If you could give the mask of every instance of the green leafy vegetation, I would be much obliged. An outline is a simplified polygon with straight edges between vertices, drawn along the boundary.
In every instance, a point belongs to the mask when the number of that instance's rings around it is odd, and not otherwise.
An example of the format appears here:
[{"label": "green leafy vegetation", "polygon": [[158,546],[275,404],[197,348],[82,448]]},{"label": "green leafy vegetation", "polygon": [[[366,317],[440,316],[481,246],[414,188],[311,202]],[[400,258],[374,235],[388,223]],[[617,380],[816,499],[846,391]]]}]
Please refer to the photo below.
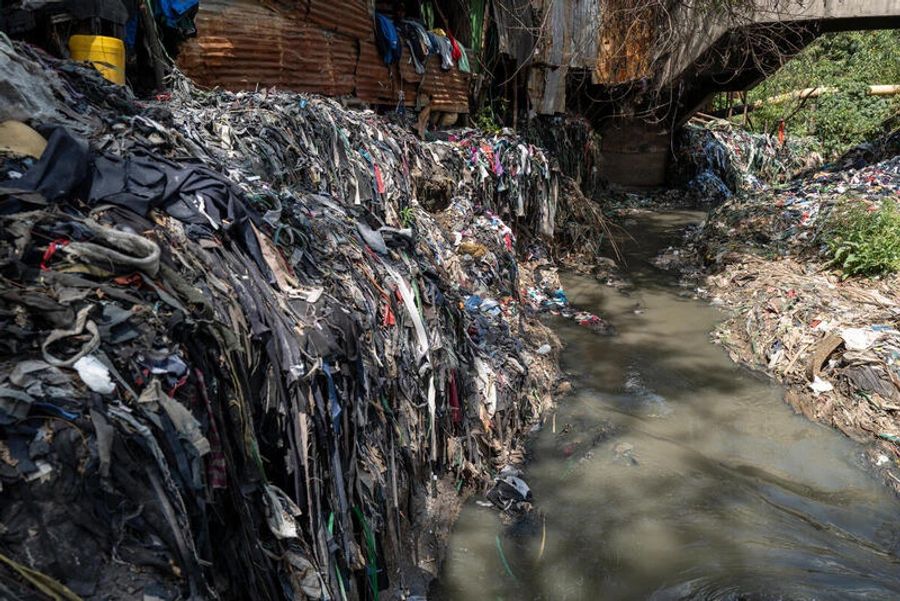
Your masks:
[{"label": "green leafy vegetation", "polygon": [[[754,131],[772,133],[777,131],[780,121],[784,118],[789,136],[813,136],[819,139],[828,155],[834,156],[859,143],[883,133],[885,122],[900,112],[900,96],[869,96],[867,86],[900,84],[900,30],[827,34],[818,39],[759,86],[749,92],[747,100],[750,104],[762,100],[765,104],[748,114],[747,127]],[[794,98],[780,103],[765,103],[771,97],[814,87],[832,87],[837,89],[816,98]],[[740,121],[744,118],[739,114],[733,118]],[[719,107],[726,100],[720,98]]]},{"label": "green leafy vegetation", "polygon": [[486,104],[479,109],[475,114],[473,118],[473,125],[482,131],[489,133],[499,133],[502,128],[503,117],[509,113],[509,103],[504,99],[500,99],[495,103],[499,106],[496,108],[490,104]]},{"label": "green leafy vegetation", "polygon": [[404,207],[400,210],[400,218],[401,222],[404,227],[410,227],[415,224],[415,220],[414,209],[408,206]]},{"label": "green leafy vegetation", "polygon": [[873,276],[900,271],[900,211],[894,201],[887,201],[879,208],[870,207],[864,203],[856,202],[837,211],[832,218],[825,236],[827,245],[832,258],[832,264],[842,270],[845,276]]}]

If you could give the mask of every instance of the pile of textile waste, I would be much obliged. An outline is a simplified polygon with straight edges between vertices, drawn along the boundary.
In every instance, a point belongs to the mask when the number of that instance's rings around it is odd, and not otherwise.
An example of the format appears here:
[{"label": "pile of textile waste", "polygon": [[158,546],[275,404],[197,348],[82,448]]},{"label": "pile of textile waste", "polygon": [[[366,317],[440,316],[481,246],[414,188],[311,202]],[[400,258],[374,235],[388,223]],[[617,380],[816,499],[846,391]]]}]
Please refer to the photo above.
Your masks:
[{"label": "pile of textile waste", "polygon": [[540,116],[530,121],[525,134],[531,142],[547,149],[558,162],[561,172],[571,177],[587,197],[596,197],[607,193],[607,188],[600,174],[600,155],[601,143],[600,136],[584,116],[567,115]]},{"label": "pile of textile waste", "polygon": [[685,187],[699,200],[707,204],[715,204],[731,197],[741,190],[763,189],[767,184],[783,181],[802,171],[816,166],[822,162],[816,143],[812,138],[787,137],[782,144],[775,136],[751,133],[725,120],[716,120],[703,124],[689,123],[682,128],[677,140],[674,167],[675,179],[683,182]]},{"label": "pile of textile waste", "polygon": [[699,238],[706,263],[722,263],[723,255],[731,251],[788,254],[810,254],[821,256],[825,249],[821,242],[821,236],[835,210],[849,203],[863,203],[874,208],[886,202],[896,202],[900,193],[900,154],[857,168],[844,169],[838,164],[769,189],[739,195],[712,211]]},{"label": "pile of textile waste", "polygon": [[201,92],[176,73],[171,94],[142,103],[86,65],[65,62],[0,39],[7,86],[0,86],[0,407],[0,597],[31,599],[366,599],[422,592],[448,524],[436,524],[437,490],[460,491],[489,486],[492,477],[522,454],[518,440],[549,404],[557,376],[555,339],[522,298],[535,277],[524,260],[526,249],[549,245],[556,228],[557,178],[538,151],[511,144],[499,171],[482,164],[487,152],[480,141],[422,143],[407,131],[369,112],[353,112],[318,96],[268,92]]},{"label": "pile of textile waste", "polygon": [[[427,146],[435,158],[426,186],[432,209],[444,207],[442,224],[455,233],[454,244],[466,263],[489,271],[498,261],[476,239],[485,234],[511,251],[516,247],[520,260],[516,267],[521,285],[519,292],[527,308],[533,312],[550,313],[573,319],[578,323],[600,333],[610,333],[609,324],[598,316],[572,307],[567,300],[548,303],[543,300],[562,291],[557,271],[558,264],[572,270],[588,272],[594,269],[610,239],[608,226],[597,203],[587,198],[571,178],[558,173],[551,155],[510,130],[492,136],[470,129],[450,132],[443,141],[437,140]],[[453,178],[461,169],[472,180],[462,187]],[[504,307],[516,312],[518,299],[501,300]],[[506,212],[503,217],[491,211],[498,206]],[[440,166],[457,165],[450,173]],[[473,214],[481,214],[474,221],[469,217]]]}]

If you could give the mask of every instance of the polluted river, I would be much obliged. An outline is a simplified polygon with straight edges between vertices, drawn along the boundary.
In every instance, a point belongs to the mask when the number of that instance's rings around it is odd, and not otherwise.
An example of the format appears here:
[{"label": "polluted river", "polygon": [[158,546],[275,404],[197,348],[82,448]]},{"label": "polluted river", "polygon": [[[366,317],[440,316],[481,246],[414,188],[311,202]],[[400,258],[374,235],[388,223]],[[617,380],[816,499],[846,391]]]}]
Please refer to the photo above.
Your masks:
[{"label": "polluted river", "polygon": [[683,226],[703,219],[701,212],[677,211],[642,215],[628,226],[633,239],[624,245],[629,286],[619,291],[588,277],[566,275],[563,280],[572,303],[604,316],[618,329],[615,336],[601,337],[563,320],[552,323],[564,345],[561,360],[574,388],[529,442],[524,477],[534,494],[534,509],[526,515],[505,519],[476,500],[468,503],[455,527],[434,597],[443,601],[486,600],[729,599],[900,599],[900,504],[864,467],[861,448],[837,432],[794,414],[783,401],[783,389],[762,376],[735,365],[708,335],[723,314],[678,285],[677,278],[654,268],[649,261],[660,249],[676,241]]}]

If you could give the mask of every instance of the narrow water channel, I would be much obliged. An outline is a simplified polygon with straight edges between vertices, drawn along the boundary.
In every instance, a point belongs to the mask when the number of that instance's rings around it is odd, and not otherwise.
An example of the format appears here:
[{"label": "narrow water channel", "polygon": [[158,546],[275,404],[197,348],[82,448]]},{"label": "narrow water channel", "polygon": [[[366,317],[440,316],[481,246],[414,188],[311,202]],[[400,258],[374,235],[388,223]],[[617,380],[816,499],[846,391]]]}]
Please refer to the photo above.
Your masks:
[{"label": "narrow water channel", "polygon": [[782,401],[783,390],[766,379],[734,365],[722,349],[709,342],[709,333],[723,314],[703,302],[691,299],[672,277],[653,268],[648,259],[676,238],[681,227],[703,216],[692,212],[667,212],[640,217],[630,229],[636,240],[625,246],[632,289],[619,292],[585,276],[563,278],[570,300],[611,320],[619,335],[604,338],[563,320],[553,323],[566,347],[561,359],[576,388],[531,442],[525,476],[535,495],[535,510],[522,520],[503,524],[496,511],[470,502],[458,521],[435,597],[444,601],[499,600],[775,599],[794,600],[855,599],[900,599],[900,502],[862,468],[861,448],[838,433],[794,414]]}]

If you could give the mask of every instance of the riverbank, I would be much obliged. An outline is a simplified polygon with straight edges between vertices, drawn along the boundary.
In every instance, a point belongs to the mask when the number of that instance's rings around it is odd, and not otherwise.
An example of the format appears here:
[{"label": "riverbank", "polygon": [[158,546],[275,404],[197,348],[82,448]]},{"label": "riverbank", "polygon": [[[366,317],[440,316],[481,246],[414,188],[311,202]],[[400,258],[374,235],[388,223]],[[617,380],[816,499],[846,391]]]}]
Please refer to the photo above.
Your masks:
[{"label": "riverbank", "polygon": [[712,211],[702,226],[689,233],[685,245],[667,250],[655,262],[661,267],[680,270],[688,283],[727,312],[728,318],[714,330],[713,338],[727,349],[735,361],[768,374],[787,387],[786,402],[810,419],[834,427],[853,439],[866,443],[871,464],[887,485],[900,493],[900,311],[900,278],[895,274],[873,277],[847,276],[832,262],[824,239],[833,217],[848,207],[861,206],[873,212],[900,199],[900,159],[896,155],[896,141],[868,147],[868,157],[856,152],[841,164],[766,190],[740,193]]},{"label": "riverbank", "polygon": [[555,401],[559,344],[537,315],[553,310],[588,332],[603,331],[604,320],[570,308],[555,267],[574,253],[597,254],[586,232],[603,230],[602,216],[542,150],[515,135],[459,130],[427,142],[416,138],[403,116],[351,110],[328,98],[270,90],[237,93],[200,89],[175,72],[170,93],[142,101],[83,64],[61,61],[2,37],[0,51],[11,84],[0,90],[4,150],[0,159],[0,371],[0,504],[3,519],[0,597],[23,598],[39,587],[63,598],[355,599],[422,594],[437,570],[447,532],[466,494],[489,487],[496,472],[521,458],[521,439]]}]

